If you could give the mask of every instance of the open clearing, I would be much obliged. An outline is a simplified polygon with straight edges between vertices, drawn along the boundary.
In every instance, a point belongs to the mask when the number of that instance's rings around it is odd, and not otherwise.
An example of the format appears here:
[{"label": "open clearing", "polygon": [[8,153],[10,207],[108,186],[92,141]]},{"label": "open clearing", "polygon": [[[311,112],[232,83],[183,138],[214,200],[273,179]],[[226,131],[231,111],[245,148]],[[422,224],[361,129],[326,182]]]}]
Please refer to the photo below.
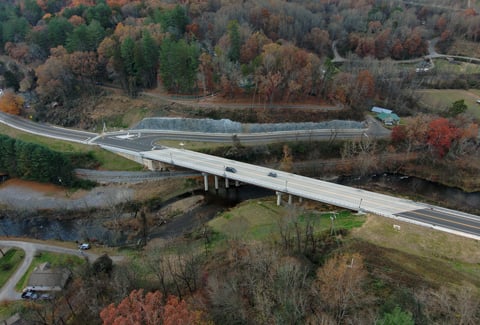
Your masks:
[{"label": "open clearing", "polygon": [[430,107],[437,112],[440,112],[451,106],[453,102],[463,99],[468,108],[467,112],[471,114],[477,118],[480,118],[480,104],[476,103],[476,100],[480,99],[480,90],[476,89],[465,90],[459,89],[427,89],[425,90],[418,90],[417,93],[421,95],[420,101],[425,105]]},{"label": "open clearing", "polygon": [[[382,249],[386,259],[411,273],[422,277],[426,280],[442,284],[450,283],[459,286],[463,281],[470,282],[477,286],[479,285],[480,271],[480,241],[450,234],[423,227],[378,216],[369,215],[364,225],[352,231],[352,237],[374,245]],[[400,226],[399,230],[394,229],[393,224]]]}]

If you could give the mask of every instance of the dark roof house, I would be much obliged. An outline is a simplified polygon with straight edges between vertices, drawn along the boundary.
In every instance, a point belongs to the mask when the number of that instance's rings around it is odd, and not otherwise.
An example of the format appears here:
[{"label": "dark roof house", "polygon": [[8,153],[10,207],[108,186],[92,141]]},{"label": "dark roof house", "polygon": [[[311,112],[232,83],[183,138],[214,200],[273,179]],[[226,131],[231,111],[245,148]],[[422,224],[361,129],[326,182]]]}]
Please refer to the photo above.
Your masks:
[{"label": "dark roof house", "polygon": [[62,268],[51,268],[48,262],[39,265],[35,268],[29,278],[28,283],[27,289],[32,289],[36,291],[59,291],[63,289],[71,275],[71,273],[69,270]]}]

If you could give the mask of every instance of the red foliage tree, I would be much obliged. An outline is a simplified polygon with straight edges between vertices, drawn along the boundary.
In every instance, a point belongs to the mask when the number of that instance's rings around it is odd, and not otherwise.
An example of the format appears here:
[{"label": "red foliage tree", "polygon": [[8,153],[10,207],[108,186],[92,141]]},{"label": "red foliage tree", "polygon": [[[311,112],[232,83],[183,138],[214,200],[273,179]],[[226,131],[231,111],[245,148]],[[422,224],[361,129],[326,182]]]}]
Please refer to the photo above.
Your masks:
[{"label": "red foliage tree", "polygon": [[125,325],[129,324],[156,325],[156,324],[175,325],[206,324],[202,319],[202,315],[200,311],[193,311],[189,310],[188,305],[185,301],[170,295],[164,305],[162,301],[162,294],[158,291],[154,292],[150,292],[144,295],[142,289],[137,290],[133,290],[128,297],[124,298],[117,306],[111,304],[103,309],[100,313],[104,325]]},{"label": "red foliage tree", "polygon": [[450,123],[448,119],[444,118],[438,118],[430,122],[427,135],[427,144],[437,153],[440,158],[443,158],[448,152],[451,146],[453,141],[459,138],[460,133],[458,129]]},{"label": "red foliage tree", "polygon": [[406,140],[407,136],[407,131],[405,126],[403,125],[398,125],[393,128],[391,134],[391,140],[395,143],[400,143]]}]

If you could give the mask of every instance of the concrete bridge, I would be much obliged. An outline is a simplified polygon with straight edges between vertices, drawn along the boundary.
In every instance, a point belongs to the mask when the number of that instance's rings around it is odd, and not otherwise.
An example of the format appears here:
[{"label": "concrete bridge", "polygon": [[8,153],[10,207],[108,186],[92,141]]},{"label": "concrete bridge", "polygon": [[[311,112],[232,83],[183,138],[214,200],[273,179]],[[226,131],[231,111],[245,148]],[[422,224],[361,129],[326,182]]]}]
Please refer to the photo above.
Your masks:
[{"label": "concrete bridge", "polygon": [[390,218],[420,225],[480,240],[480,217],[473,215],[436,206],[341,185],[269,168],[236,161],[183,149],[162,147],[157,150],[139,152],[116,148],[110,149],[117,153],[150,167],[159,168],[166,168],[173,165],[200,172],[203,177],[205,191],[208,191],[212,182],[215,189],[219,189],[220,181],[225,188],[237,186],[241,183],[246,183],[273,190],[276,194],[278,206],[284,202],[289,204],[307,199],[325,203],[362,213],[370,213]]}]

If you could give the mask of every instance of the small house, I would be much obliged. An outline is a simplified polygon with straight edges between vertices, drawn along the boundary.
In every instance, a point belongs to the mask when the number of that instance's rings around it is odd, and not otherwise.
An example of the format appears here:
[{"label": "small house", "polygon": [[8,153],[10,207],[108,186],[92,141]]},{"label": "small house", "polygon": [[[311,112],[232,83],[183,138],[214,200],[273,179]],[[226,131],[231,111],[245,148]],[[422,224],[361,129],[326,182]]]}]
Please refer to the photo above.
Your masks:
[{"label": "small house", "polygon": [[49,263],[47,262],[39,265],[34,269],[29,279],[27,288],[37,291],[60,291],[65,288],[67,282],[71,275],[70,271],[66,269],[62,268],[51,268]]},{"label": "small house", "polygon": [[394,113],[381,113],[377,114],[377,119],[378,119],[384,123],[384,125],[390,126],[397,125],[400,121],[400,119],[398,115]]}]

